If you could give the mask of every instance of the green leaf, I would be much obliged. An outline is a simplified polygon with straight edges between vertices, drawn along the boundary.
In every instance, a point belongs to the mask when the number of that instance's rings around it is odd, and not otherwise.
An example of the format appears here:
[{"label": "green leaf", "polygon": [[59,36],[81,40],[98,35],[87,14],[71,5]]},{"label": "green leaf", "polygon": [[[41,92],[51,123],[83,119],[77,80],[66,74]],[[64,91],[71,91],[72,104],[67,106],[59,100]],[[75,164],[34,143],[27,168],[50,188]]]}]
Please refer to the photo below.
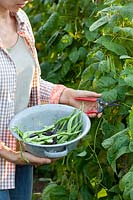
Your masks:
[{"label": "green leaf", "polygon": [[109,5],[115,2],[117,0],[105,0],[107,1],[103,4],[108,5]]},{"label": "green leaf", "polygon": [[104,60],[105,55],[104,54],[102,51],[98,50],[95,54],[96,59],[100,60],[100,61]]},{"label": "green leaf", "polygon": [[69,60],[65,60],[67,61],[64,61],[60,72],[60,75],[63,79],[64,77],[69,71],[71,66],[71,62]]},{"label": "green leaf", "polygon": [[38,14],[34,16],[33,20],[33,24],[35,24],[41,21],[42,19],[42,13],[38,13]]},{"label": "green leaf", "polygon": [[124,5],[120,10],[120,14],[121,14],[123,18],[129,18],[127,19],[132,20],[133,16],[133,3],[131,3]]},{"label": "green leaf", "polygon": [[133,152],[133,140],[131,140],[129,144],[129,148],[130,152]]},{"label": "green leaf", "polygon": [[88,154],[86,153],[88,152],[84,151],[76,155],[79,157],[84,157]]},{"label": "green leaf", "polygon": [[116,168],[116,160],[124,154],[127,153],[131,152],[129,150],[129,137],[127,133],[127,132],[126,128],[124,131],[121,131],[119,132],[115,135],[105,140],[102,144],[104,148],[108,148],[107,155],[107,157],[108,161],[112,168],[115,173],[117,173]]},{"label": "green leaf", "polygon": [[106,149],[110,148],[113,144],[116,138],[119,138],[119,136],[127,133],[128,129],[124,129],[124,130],[117,133],[111,137],[107,139],[102,142],[102,146]]},{"label": "green leaf", "polygon": [[86,59],[85,58],[87,54],[87,51],[85,47],[80,47],[78,50],[78,52],[80,60]]},{"label": "green leaf", "polygon": [[114,78],[106,76],[102,76],[98,81],[97,83],[97,87],[100,88],[110,88],[115,85],[116,81]]},{"label": "green leaf", "polygon": [[107,197],[108,195],[107,196],[107,191],[103,188],[98,192],[97,197],[99,199],[103,197]]},{"label": "green leaf", "polygon": [[[119,11],[119,9],[123,6],[113,4],[110,6],[105,8],[100,11],[102,13],[106,12],[106,13],[110,12],[114,12]],[[117,1],[115,0],[111,1],[110,0],[108,4],[110,4],[114,1]],[[106,3],[107,1],[103,4],[108,5]]]},{"label": "green leaf", "polygon": [[119,183],[120,190],[123,192],[123,196],[124,200],[132,200],[133,198],[133,168],[132,166],[128,173],[125,174],[122,178]]},{"label": "green leaf", "polygon": [[132,140],[133,138],[133,106],[132,106],[129,116],[129,126],[132,136]]},{"label": "green leaf", "polygon": [[65,200],[69,200],[69,195],[65,188],[62,186],[60,186],[55,183],[50,183],[43,191],[42,196],[42,200],[60,200],[58,199]]},{"label": "green leaf", "polygon": [[90,26],[89,30],[92,31],[93,31],[107,23],[109,19],[109,17],[105,16],[102,17],[96,21]]},{"label": "green leaf", "polygon": [[133,86],[133,74],[129,74],[131,75],[126,75],[128,76],[124,78],[125,81],[127,85],[131,86],[132,88]]},{"label": "green leaf", "polygon": [[51,34],[57,27],[59,18],[59,14],[56,12],[52,13],[52,14],[48,19],[44,25],[39,28],[38,32],[40,33],[44,33],[46,35],[51,35]]},{"label": "green leaf", "polygon": [[67,47],[71,45],[73,40],[73,39],[70,35],[66,34],[61,38],[61,39],[57,46],[57,51],[61,52],[62,51]]},{"label": "green leaf", "polygon": [[133,38],[133,28],[129,27],[123,27],[115,26],[114,29],[115,34],[117,32],[118,32],[127,37],[129,37]]},{"label": "green leaf", "polygon": [[110,70],[110,66],[108,64],[107,60],[101,60],[99,63],[99,67],[98,68],[100,72],[104,73],[105,72],[109,72]]},{"label": "green leaf", "polygon": [[79,57],[79,53],[76,47],[74,48],[73,48],[69,55],[69,58],[72,63],[76,63],[78,61]]},{"label": "green leaf", "polygon": [[78,197],[78,190],[77,185],[73,185],[73,187],[71,187],[71,192],[70,193],[69,200],[76,200]]},{"label": "green leaf", "polygon": [[[85,184],[82,184],[80,191],[79,199],[86,200],[92,200],[94,196],[93,191],[92,193],[91,188],[87,187],[89,186]],[[77,200],[76,198],[75,200]]]},{"label": "green leaf", "polygon": [[95,30],[95,32],[88,31],[90,30],[85,30],[85,36],[87,40],[87,41],[91,42],[95,40],[98,34]]},{"label": "green leaf", "polygon": [[[107,157],[108,161],[112,168],[115,173],[117,173],[116,167],[116,163],[117,159],[121,157],[123,155],[130,152],[128,146],[128,137],[124,137],[126,138],[119,138],[116,142],[115,140],[114,146],[113,144],[112,148],[109,149],[107,153]],[[122,139],[122,143],[120,145],[119,139],[121,140]],[[117,144],[118,146],[116,149]]]},{"label": "green leaf", "polygon": [[[102,125],[101,126],[102,132],[104,136],[104,140],[111,137],[113,135],[117,133],[118,132],[123,131],[121,130],[125,129],[125,127],[124,123],[120,122],[120,121],[115,124],[109,123],[109,120],[103,119]],[[107,144],[106,143],[106,148],[108,148]],[[106,110],[105,113],[108,113],[106,111],[108,110]],[[110,117],[110,112],[109,115]]]},{"label": "green leaf", "polygon": [[109,188],[109,192],[110,192],[114,193],[119,194],[120,192],[119,184],[115,184],[117,185],[113,185],[113,186],[110,190]]},{"label": "green leaf", "polygon": [[132,106],[129,117],[129,125],[130,131],[129,129],[130,139],[131,139],[129,144],[129,148],[132,153],[133,151],[133,106]]},{"label": "green leaf", "polygon": [[111,89],[107,91],[104,91],[103,89],[102,96],[105,101],[112,101],[117,99],[118,93],[116,88],[112,88],[114,89]]},{"label": "green leaf", "polygon": [[94,75],[97,69],[98,65],[98,63],[93,63],[95,64],[92,64],[85,69],[82,74],[81,79],[79,86],[79,88],[85,88],[83,89],[87,88],[86,89],[89,87],[90,88],[92,84],[94,77]]},{"label": "green leaf", "polygon": [[113,199],[111,198],[107,199],[109,200],[123,200],[120,198],[122,198],[120,194],[113,196]]},{"label": "green leaf", "polygon": [[133,200],[133,187],[130,191],[130,200]]},{"label": "green leaf", "polygon": [[112,38],[110,37],[105,36],[101,36],[100,38],[96,40],[96,43],[103,45],[105,48],[117,54],[118,55],[127,55],[127,51],[126,51],[125,47],[117,43],[113,42],[112,43]]}]

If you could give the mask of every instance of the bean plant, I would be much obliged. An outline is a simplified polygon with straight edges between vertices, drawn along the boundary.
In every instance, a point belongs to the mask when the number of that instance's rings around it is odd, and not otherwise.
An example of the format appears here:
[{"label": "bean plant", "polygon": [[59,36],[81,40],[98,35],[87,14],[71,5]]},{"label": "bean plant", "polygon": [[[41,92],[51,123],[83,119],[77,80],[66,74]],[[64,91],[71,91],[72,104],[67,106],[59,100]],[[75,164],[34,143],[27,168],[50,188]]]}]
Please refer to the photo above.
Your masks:
[{"label": "bean plant", "polygon": [[42,72],[42,78],[55,83],[60,83],[74,88],[81,89],[93,90],[101,93],[104,100],[108,101],[119,100],[120,106],[105,109],[101,118],[91,119],[91,129],[86,137],[83,139],[75,150],[69,153],[65,158],[61,159],[49,166],[49,174],[46,167],[42,167],[44,171],[44,177],[46,173],[50,181],[44,189],[42,193],[42,199],[49,200],[54,200],[58,199],[67,200],[133,200],[133,121],[133,108],[132,104],[133,100],[133,4],[132,0],[73,0],[34,0],[25,10],[29,14],[36,40],[36,45]]}]

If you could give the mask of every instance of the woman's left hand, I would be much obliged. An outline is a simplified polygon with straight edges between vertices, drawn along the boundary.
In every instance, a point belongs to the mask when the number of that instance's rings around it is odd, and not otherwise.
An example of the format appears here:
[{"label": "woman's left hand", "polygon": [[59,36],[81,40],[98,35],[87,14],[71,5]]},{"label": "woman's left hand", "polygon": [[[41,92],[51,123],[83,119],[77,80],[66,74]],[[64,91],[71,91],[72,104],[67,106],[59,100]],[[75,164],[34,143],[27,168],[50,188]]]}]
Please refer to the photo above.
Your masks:
[{"label": "woman's left hand", "polygon": [[[98,94],[98,93],[85,90],[77,90],[69,88],[65,88],[60,98],[60,102],[58,103],[63,104],[64,104],[72,106],[78,108],[83,109],[84,112],[86,112],[94,110],[98,110],[98,102],[82,101],[76,100],[75,98],[79,97],[83,97],[100,98],[101,96],[101,94]],[[97,116],[98,118],[101,117],[102,113],[95,113],[97,114],[93,113],[95,114],[90,114],[87,116],[91,117],[95,117]]]}]

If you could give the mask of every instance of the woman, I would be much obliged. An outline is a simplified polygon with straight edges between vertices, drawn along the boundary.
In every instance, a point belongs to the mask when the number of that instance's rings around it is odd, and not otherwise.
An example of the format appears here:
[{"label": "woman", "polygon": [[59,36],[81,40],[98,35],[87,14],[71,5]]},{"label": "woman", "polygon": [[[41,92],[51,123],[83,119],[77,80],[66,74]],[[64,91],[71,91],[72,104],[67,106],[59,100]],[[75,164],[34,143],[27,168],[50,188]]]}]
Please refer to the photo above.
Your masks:
[{"label": "woman", "polygon": [[[50,159],[37,157],[27,152],[23,152],[23,157],[30,162],[27,164],[21,155],[19,150],[17,150],[17,146],[15,138],[11,135],[8,127],[11,119],[14,115],[28,106],[31,106],[39,104],[43,102],[48,103],[54,103],[67,104],[76,107],[80,107],[81,102],[75,100],[75,97],[100,97],[101,95],[94,92],[80,90],[76,90],[60,85],[56,85],[45,81],[40,78],[40,70],[36,52],[34,39],[31,27],[28,18],[22,9],[28,1],[22,0],[0,0],[0,117],[0,187],[0,200],[31,200],[32,192],[33,165],[38,165],[47,164],[53,162]],[[84,111],[97,108],[97,102],[85,102]],[[91,114],[90,117],[95,117],[95,114]],[[99,113],[98,117],[100,117]]]}]

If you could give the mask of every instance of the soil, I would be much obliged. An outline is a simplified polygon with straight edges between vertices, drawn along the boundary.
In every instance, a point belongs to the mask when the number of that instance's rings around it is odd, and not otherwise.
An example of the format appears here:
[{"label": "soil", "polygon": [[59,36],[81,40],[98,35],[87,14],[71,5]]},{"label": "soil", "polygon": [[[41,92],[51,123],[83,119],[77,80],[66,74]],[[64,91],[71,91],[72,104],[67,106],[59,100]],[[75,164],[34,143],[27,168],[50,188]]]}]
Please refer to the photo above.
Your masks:
[{"label": "soil", "polygon": [[43,190],[46,184],[42,181],[41,181],[37,178],[35,176],[33,186],[33,193],[42,193]]}]

